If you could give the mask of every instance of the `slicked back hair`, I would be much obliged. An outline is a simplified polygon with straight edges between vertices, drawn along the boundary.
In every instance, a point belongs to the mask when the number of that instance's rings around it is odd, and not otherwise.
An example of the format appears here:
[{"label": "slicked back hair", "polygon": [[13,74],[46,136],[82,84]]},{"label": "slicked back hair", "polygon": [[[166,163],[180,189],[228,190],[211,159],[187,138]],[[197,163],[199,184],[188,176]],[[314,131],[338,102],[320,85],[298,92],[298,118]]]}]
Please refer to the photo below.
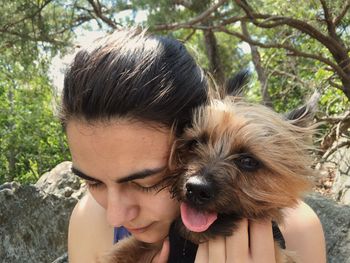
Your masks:
[{"label": "slicked back hair", "polygon": [[103,121],[118,118],[129,118],[133,120],[156,123],[169,128],[175,124],[177,133],[181,132],[184,126],[190,123],[193,109],[207,101],[207,82],[203,72],[183,45],[178,41],[171,38],[150,35],[144,31],[131,29],[118,31],[106,37],[92,48],[79,51],[65,74],[62,102],[60,113],[61,121],[64,127],[70,119],[77,118],[88,122]]}]

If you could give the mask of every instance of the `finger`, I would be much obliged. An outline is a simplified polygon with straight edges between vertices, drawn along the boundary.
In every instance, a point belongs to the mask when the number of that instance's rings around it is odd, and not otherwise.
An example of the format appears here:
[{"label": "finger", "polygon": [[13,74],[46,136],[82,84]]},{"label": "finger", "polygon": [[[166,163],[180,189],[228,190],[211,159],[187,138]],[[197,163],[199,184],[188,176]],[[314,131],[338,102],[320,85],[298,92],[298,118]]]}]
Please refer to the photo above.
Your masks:
[{"label": "finger", "polygon": [[249,221],[250,227],[250,252],[253,262],[258,262],[265,263],[275,262],[274,239],[273,240],[272,223],[268,219],[264,221]]},{"label": "finger", "polygon": [[209,255],[208,246],[208,242],[204,242],[206,243],[201,243],[198,247],[195,262],[193,263],[206,263],[210,262],[208,260]]},{"label": "finger", "polygon": [[225,238],[223,237],[217,237],[214,239],[209,241],[208,243],[209,263],[214,262],[226,262],[226,247]]},{"label": "finger", "polygon": [[239,222],[238,223],[237,228],[234,232],[233,235],[226,238],[226,257],[227,262],[247,262],[249,257],[249,242],[248,225],[248,221],[247,219],[243,219]]},{"label": "finger", "polygon": [[156,256],[153,261],[153,262],[158,263],[167,263],[170,251],[170,243],[168,238],[166,238],[163,243],[161,251]]}]

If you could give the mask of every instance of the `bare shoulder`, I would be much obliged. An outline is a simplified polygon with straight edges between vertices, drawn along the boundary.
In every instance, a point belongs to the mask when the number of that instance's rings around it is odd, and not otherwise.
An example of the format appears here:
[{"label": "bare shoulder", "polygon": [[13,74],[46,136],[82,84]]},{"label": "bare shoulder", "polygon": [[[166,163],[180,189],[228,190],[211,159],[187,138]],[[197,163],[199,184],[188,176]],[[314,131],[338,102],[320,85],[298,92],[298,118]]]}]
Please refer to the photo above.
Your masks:
[{"label": "bare shoulder", "polygon": [[322,226],[320,221],[313,209],[303,202],[300,202],[298,206],[294,208],[289,208],[284,210],[285,216],[285,220],[284,225],[280,228],[285,238],[287,249],[296,252],[299,258],[301,263],[313,262],[317,262],[321,263],[326,262],[326,254],[324,234]]},{"label": "bare shoulder", "polygon": [[85,263],[96,262],[97,255],[99,255],[112,246],[113,242],[113,229],[107,223],[104,209],[97,203],[88,192],[77,204],[74,209],[70,218],[68,240],[68,248],[69,262],[74,263],[87,262]]}]

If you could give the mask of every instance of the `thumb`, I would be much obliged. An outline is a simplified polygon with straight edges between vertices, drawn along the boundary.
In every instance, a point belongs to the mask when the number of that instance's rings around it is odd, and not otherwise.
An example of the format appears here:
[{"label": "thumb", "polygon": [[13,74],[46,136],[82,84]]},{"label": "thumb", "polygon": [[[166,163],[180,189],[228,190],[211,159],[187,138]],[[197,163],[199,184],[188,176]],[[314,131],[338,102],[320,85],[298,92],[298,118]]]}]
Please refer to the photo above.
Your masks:
[{"label": "thumb", "polygon": [[154,257],[153,263],[167,263],[170,251],[170,244],[168,236],[163,242],[162,248],[160,252]]}]

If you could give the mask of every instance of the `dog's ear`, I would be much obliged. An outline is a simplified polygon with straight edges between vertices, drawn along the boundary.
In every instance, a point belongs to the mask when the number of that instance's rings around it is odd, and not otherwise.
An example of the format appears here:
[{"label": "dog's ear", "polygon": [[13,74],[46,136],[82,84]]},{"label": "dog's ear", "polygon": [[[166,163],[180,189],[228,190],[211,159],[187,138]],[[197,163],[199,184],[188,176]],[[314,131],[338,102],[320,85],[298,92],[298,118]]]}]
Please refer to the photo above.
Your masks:
[{"label": "dog's ear", "polygon": [[243,95],[244,89],[251,75],[249,70],[248,69],[244,69],[235,74],[235,75],[226,81],[224,85],[224,92],[223,97],[228,96],[243,97]]},{"label": "dog's ear", "polygon": [[318,103],[321,93],[317,90],[316,89],[314,93],[305,105],[289,112],[284,114],[285,119],[293,121],[293,124],[302,127],[307,127],[312,121],[314,117],[317,110]]}]

